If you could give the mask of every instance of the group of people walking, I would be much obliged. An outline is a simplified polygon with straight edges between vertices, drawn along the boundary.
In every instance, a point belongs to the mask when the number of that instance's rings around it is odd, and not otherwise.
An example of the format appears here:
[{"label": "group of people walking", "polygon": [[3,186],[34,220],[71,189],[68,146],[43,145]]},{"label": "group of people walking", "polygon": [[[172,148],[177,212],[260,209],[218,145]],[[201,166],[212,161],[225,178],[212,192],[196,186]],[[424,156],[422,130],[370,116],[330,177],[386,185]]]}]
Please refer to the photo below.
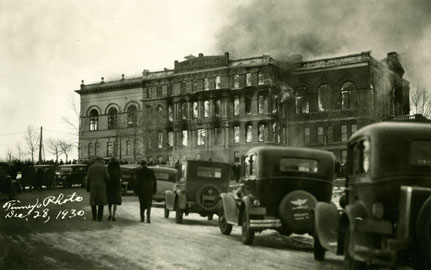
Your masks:
[{"label": "group of people walking", "polygon": [[[94,164],[89,167],[87,174],[87,191],[90,192],[90,197],[89,201],[92,213],[92,220],[102,221],[103,216],[104,206],[108,205],[109,216],[108,217],[108,221],[116,221],[116,216],[117,206],[122,204],[121,191],[121,169],[118,161],[114,158],[111,159],[107,167],[103,166],[104,160],[100,157],[96,157]],[[141,168],[136,173],[136,180],[135,191],[139,198],[140,208],[140,214],[141,222],[151,222],[151,214],[152,196],[157,192],[157,182],[153,171],[147,167],[147,163],[144,159],[141,163]]]}]

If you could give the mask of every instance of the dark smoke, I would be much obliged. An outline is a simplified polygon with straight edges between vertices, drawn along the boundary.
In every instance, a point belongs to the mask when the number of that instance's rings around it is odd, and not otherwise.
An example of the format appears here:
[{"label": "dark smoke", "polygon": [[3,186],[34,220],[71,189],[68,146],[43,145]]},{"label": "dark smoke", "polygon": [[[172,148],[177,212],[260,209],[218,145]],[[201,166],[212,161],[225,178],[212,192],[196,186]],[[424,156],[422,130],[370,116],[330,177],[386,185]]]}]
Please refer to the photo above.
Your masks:
[{"label": "dark smoke", "polygon": [[431,55],[431,0],[378,0],[372,1],[320,0],[316,1],[306,0],[252,0],[247,4],[233,10],[230,16],[231,20],[224,25],[217,35],[217,49],[222,52],[229,51],[236,58],[255,56],[268,54],[279,60],[288,59],[289,55],[302,54],[305,60],[336,56],[372,50],[374,57],[379,60],[386,57],[387,52],[397,51],[401,57],[402,63],[406,71],[406,75],[413,85],[427,86],[431,91]]}]

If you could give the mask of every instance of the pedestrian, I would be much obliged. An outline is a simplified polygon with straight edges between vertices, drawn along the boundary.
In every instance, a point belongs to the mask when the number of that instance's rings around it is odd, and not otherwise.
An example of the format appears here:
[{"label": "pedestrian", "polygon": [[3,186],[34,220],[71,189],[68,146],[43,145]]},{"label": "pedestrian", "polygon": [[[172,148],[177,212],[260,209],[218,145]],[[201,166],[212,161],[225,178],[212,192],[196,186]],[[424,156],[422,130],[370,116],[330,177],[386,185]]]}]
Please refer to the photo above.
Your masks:
[{"label": "pedestrian", "polygon": [[141,164],[141,168],[138,169],[136,173],[136,180],[135,191],[139,198],[140,208],[140,214],[141,222],[145,222],[145,212],[146,210],[147,223],[151,223],[151,218],[150,220],[153,193],[154,195],[157,190],[157,183],[156,178],[153,171],[147,167],[147,161],[142,159]]},{"label": "pedestrian", "polygon": [[107,191],[108,207],[109,213],[108,220],[116,221],[115,214],[116,216],[117,205],[121,205],[122,201],[121,194],[121,184],[120,180],[121,176],[121,169],[118,161],[113,157],[110,161],[108,165],[109,180],[107,186]]},{"label": "pedestrian", "polygon": [[101,221],[103,217],[103,209],[107,202],[107,197],[106,184],[109,179],[108,169],[103,165],[103,158],[98,155],[95,159],[95,163],[88,168],[87,177],[87,189],[90,193],[90,198],[89,202],[91,207],[92,213],[92,218],[94,222],[97,219],[97,221]]}]

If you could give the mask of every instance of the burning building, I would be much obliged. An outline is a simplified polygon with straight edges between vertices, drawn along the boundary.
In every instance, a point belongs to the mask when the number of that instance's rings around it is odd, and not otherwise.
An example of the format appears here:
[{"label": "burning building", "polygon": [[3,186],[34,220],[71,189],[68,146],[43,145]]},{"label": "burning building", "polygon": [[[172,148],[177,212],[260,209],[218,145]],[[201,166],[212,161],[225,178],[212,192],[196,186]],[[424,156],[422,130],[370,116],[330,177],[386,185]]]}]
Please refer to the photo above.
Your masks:
[{"label": "burning building", "polygon": [[80,89],[75,91],[81,95],[81,121],[79,158],[84,160],[96,155],[107,157],[113,156],[133,162],[144,157],[155,163],[172,163],[176,160],[193,159],[208,159],[231,162],[238,162],[241,155],[251,147],[274,144],[323,148],[333,152],[339,161],[344,161],[347,138],[361,126],[393,116],[409,114],[409,84],[403,77],[404,72],[396,53],[389,53],[387,58],[381,61],[374,59],[368,51],[357,54],[304,62],[299,56],[287,63],[278,61],[266,55],[258,57],[230,59],[229,54],[210,56],[187,56],[185,61],[175,61],[174,68],[153,72],[145,70],[140,77],[106,82],[102,79],[100,83],[85,85],[83,81]]}]

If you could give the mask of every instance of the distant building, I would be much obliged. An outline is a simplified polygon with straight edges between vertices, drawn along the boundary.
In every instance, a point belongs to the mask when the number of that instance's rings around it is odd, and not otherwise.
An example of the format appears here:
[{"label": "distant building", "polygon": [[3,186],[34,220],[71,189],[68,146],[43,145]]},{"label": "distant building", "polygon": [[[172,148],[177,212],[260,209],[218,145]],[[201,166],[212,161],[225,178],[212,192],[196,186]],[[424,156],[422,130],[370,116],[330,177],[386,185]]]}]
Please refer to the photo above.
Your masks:
[{"label": "distant building", "polygon": [[388,54],[388,58],[380,62],[371,57],[369,52],[327,59],[305,62],[299,57],[288,63],[280,63],[268,56],[255,57],[235,60],[230,59],[228,54],[213,56],[189,56],[182,62],[175,61],[174,68],[155,72],[144,70],[141,77],[112,81],[86,85],[82,83],[78,92],[81,96],[80,159],[88,159],[96,155],[107,157],[113,156],[133,162],[144,157],[155,163],[172,165],[176,159],[206,159],[239,162],[240,156],[252,146],[278,144],[324,148],[333,152],[339,161],[344,161],[347,138],[358,128],[368,123],[409,113],[409,83],[402,78],[404,72],[395,53]]}]

